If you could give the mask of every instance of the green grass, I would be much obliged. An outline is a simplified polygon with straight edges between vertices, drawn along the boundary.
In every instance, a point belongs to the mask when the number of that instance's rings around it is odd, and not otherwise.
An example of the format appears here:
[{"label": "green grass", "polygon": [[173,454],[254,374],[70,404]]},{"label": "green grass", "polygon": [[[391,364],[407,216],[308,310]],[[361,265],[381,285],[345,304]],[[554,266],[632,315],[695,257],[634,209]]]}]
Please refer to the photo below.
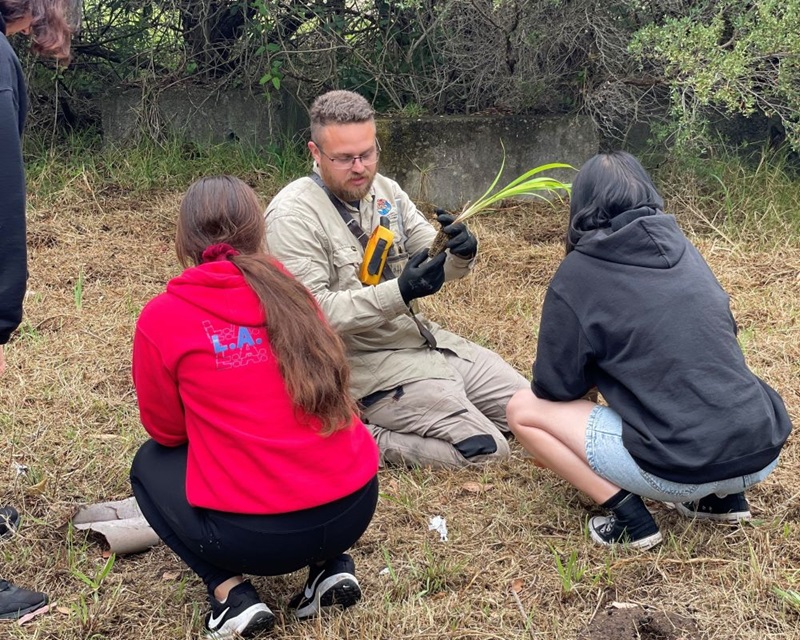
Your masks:
[{"label": "green grass", "polygon": [[800,235],[800,209],[797,205],[797,196],[800,164],[785,151],[762,150],[758,155],[742,156],[732,150],[723,148],[704,158],[673,158],[653,174],[657,184],[667,203],[667,212],[676,214],[679,218],[688,214],[697,219],[705,230],[710,230],[731,243],[742,238],[752,242],[771,244],[784,241],[787,237]]},{"label": "green grass", "polygon": [[44,138],[34,135],[26,136],[24,149],[29,193],[46,202],[67,190],[84,187],[95,191],[111,185],[116,189],[135,194],[184,189],[193,181],[207,175],[229,174],[238,176],[253,186],[272,191],[309,170],[309,161],[305,148],[297,144],[287,143],[280,148],[261,149],[230,143],[206,146],[174,138],[163,141],[144,140],[128,147],[103,146],[97,135],[89,132],[70,136],[57,145],[49,145]]}]

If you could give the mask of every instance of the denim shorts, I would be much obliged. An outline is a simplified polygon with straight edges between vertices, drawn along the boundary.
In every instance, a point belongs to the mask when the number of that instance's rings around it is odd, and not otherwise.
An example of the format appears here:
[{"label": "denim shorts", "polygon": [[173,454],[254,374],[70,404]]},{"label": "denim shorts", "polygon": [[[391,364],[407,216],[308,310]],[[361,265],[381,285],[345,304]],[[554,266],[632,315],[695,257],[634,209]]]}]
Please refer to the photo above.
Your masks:
[{"label": "denim shorts", "polygon": [[721,496],[739,493],[765,479],[778,463],[777,458],[763,469],[755,473],[724,480],[699,484],[685,484],[662,479],[640,468],[625,447],[622,438],[622,421],[618,413],[607,407],[599,405],[591,411],[588,421],[585,440],[586,455],[591,468],[599,475],[617,486],[640,496],[663,502],[680,502],[698,500],[713,493]]}]

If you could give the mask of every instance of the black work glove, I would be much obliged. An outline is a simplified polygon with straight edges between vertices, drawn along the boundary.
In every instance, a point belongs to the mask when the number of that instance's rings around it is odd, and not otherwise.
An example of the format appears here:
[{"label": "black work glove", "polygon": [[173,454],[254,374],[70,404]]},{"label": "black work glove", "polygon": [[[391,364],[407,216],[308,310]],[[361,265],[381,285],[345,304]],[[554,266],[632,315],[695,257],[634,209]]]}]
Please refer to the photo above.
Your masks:
[{"label": "black work glove", "polygon": [[442,286],[445,280],[444,265],[446,256],[443,252],[423,265],[428,255],[427,247],[411,257],[398,278],[398,284],[401,295],[406,304],[415,299],[423,297],[436,293]]},{"label": "black work glove", "polygon": [[450,237],[446,245],[452,254],[468,260],[476,256],[478,241],[469,231],[465,223],[460,223],[453,224],[454,216],[448,213],[443,209],[436,209],[437,219],[442,226],[442,231]]}]

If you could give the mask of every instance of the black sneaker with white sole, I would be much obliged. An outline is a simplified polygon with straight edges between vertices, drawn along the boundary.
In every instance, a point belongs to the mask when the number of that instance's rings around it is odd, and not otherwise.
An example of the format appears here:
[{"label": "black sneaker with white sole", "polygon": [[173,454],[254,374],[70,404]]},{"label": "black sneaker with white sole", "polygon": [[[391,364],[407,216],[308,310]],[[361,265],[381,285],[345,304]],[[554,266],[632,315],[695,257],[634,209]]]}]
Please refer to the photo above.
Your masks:
[{"label": "black sneaker with white sole", "polygon": [[0,538],[10,537],[15,533],[18,527],[20,519],[18,512],[13,506],[4,506],[0,508]]},{"label": "black sneaker with white sole", "polygon": [[619,494],[603,505],[612,510],[611,516],[597,516],[590,519],[589,524],[590,535],[595,542],[605,545],[624,544],[637,549],[648,549],[662,542],[662,536],[655,521],[640,496],[621,490]]},{"label": "black sneaker with white sole", "polygon": [[652,548],[662,541],[662,535],[653,520],[652,526],[640,527],[635,529],[622,523],[615,515],[609,516],[597,516],[590,519],[589,526],[590,535],[595,542],[605,545],[624,544],[634,548],[644,550]]},{"label": "black sneaker with white sole", "polygon": [[273,612],[260,599],[255,589],[249,581],[245,581],[230,590],[228,596],[224,602],[219,602],[213,596],[209,598],[211,606],[211,610],[205,620],[206,637],[215,640],[223,640],[236,637],[250,637],[258,632],[272,629],[275,623],[275,618]]},{"label": "black sneaker with white sole", "polygon": [[343,554],[319,567],[311,566],[303,591],[294,596],[288,606],[295,610],[295,615],[300,619],[308,618],[316,615],[325,607],[336,606],[347,608],[357,603],[361,597],[361,590],[355,575],[355,566],[352,557],[347,554]]},{"label": "black sneaker with white sole", "polygon": [[720,522],[735,524],[741,521],[748,521],[752,518],[749,506],[744,494],[740,493],[720,497],[715,494],[711,494],[697,501],[678,503],[674,504],[676,510],[681,514],[690,518],[705,519]]},{"label": "black sneaker with white sole", "polygon": [[28,613],[35,611],[48,603],[48,597],[44,593],[32,591],[15,586],[5,580],[0,580],[0,619],[17,619]]}]

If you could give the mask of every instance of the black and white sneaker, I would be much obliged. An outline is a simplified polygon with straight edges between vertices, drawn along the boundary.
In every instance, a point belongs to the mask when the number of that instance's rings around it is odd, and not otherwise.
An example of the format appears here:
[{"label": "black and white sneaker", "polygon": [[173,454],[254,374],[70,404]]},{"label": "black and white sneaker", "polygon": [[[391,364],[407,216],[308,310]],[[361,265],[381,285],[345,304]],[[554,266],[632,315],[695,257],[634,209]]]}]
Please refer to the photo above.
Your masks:
[{"label": "black and white sneaker", "polygon": [[705,519],[720,522],[735,524],[741,521],[748,521],[752,518],[749,506],[744,494],[740,492],[722,497],[712,494],[696,501],[674,504],[676,510],[681,514],[690,518]]},{"label": "black and white sneaker", "polygon": [[20,519],[18,512],[14,507],[8,506],[0,507],[0,538],[10,537],[15,533],[18,527]]},{"label": "black and white sneaker", "polygon": [[637,549],[648,549],[662,542],[662,536],[652,515],[647,509],[641,497],[621,489],[618,495],[602,505],[612,510],[611,516],[599,516],[591,518],[589,525],[590,535],[595,542],[605,545],[624,544]]},{"label": "black and white sneaker", "polygon": [[5,580],[0,580],[0,619],[17,619],[28,613],[35,611],[48,603],[48,597],[44,593],[32,591],[15,586]]},{"label": "black and white sneaker", "polygon": [[646,550],[658,545],[662,540],[662,535],[654,521],[652,521],[652,526],[647,526],[634,528],[625,525],[614,515],[608,516],[597,516],[590,519],[589,526],[590,535],[595,542],[605,545],[624,544],[636,549]]},{"label": "black and white sneaker", "polygon": [[240,636],[249,637],[260,631],[270,630],[274,626],[275,620],[274,614],[260,599],[253,586],[248,580],[230,590],[228,596],[224,602],[219,602],[213,596],[209,598],[211,606],[211,610],[205,620],[206,637],[215,640],[223,640]]},{"label": "black and white sneaker", "polygon": [[355,575],[355,566],[352,557],[347,554],[342,554],[338,558],[328,561],[325,565],[318,567],[313,566],[309,567],[309,574],[303,590],[292,598],[288,607],[295,609],[295,614],[300,620],[317,615],[323,607],[337,606],[347,608],[357,603],[361,597],[361,590]]}]

